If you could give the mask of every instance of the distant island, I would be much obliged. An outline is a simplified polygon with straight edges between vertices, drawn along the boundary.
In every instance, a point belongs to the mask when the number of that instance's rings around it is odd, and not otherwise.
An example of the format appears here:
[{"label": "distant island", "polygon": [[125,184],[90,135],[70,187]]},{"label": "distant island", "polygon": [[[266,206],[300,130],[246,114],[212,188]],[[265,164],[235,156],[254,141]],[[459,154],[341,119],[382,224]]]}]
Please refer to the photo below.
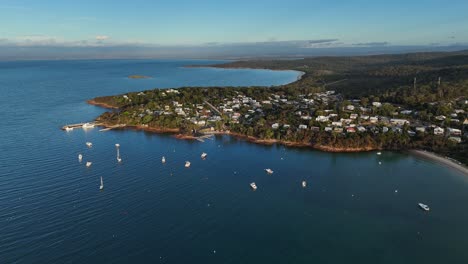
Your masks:
[{"label": "distant island", "polygon": [[128,76],[128,78],[133,79],[146,79],[151,78],[150,76],[140,75],[132,75]]},{"label": "distant island", "polygon": [[420,149],[433,151],[468,164],[467,136],[468,120],[468,52],[452,52],[448,53],[416,53],[412,54],[346,57],[329,57],[268,61],[263,60],[235,62],[212,66],[224,68],[255,68],[279,70],[297,70],[305,73],[298,81],[280,86],[268,87],[186,87],[175,89],[155,89],[142,92],[94,98],[89,103],[115,109],[100,116],[96,120],[106,126],[124,125],[150,131],[177,133],[179,138],[194,138],[208,134],[227,134],[243,138],[252,142],[266,144],[278,143],[293,146],[300,146],[335,152],[355,152],[359,151]]}]

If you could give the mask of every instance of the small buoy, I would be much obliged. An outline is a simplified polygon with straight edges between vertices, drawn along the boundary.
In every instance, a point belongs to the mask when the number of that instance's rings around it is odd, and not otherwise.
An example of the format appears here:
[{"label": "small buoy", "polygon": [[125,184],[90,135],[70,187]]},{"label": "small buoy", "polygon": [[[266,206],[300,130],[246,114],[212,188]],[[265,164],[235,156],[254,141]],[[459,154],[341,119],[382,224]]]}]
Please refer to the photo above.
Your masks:
[{"label": "small buoy", "polygon": [[398,193],[398,190],[395,190],[395,193]]},{"label": "small buoy", "polygon": [[216,254],[216,250],[213,250],[213,253]]}]

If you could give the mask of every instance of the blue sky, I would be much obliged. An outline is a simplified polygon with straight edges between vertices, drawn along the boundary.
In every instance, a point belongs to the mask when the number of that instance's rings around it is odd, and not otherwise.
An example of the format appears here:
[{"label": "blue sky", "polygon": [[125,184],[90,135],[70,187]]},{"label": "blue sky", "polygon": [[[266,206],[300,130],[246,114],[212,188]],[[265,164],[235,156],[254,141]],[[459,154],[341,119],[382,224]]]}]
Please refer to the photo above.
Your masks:
[{"label": "blue sky", "polygon": [[128,1],[92,0],[0,0],[0,44],[14,46],[80,46],[145,45],[180,46],[246,43],[308,40],[328,40],[320,44],[303,43],[299,45],[311,47],[335,46],[414,45],[448,45],[468,43],[468,1],[450,0],[441,1],[429,0],[409,0],[375,1],[359,0],[337,1],[291,0],[287,1],[263,0],[238,0],[234,1],[196,0],[149,1],[137,0]]}]

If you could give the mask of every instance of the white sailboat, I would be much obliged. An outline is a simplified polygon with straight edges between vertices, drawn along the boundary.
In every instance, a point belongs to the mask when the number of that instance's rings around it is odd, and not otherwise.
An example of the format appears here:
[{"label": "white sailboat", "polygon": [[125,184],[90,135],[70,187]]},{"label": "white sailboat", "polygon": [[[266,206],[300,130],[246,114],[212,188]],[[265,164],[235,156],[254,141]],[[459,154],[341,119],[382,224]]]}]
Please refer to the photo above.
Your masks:
[{"label": "white sailboat", "polygon": [[188,161],[185,162],[185,167],[188,168],[190,167],[191,163]]},{"label": "white sailboat", "polygon": [[273,170],[272,170],[269,168],[265,169],[265,171],[269,174],[273,174]]},{"label": "white sailboat", "polygon": [[164,164],[166,161],[165,157],[163,156],[161,160],[162,163]]},{"label": "white sailboat", "polygon": [[103,183],[103,179],[101,175],[101,179],[100,190],[103,190],[104,186]]},{"label": "white sailboat", "polygon": [[305,180],[303,181],[302,182],[302,187],[305,188],[307,184]]},{"label": "white sailboat", "polygon": [[117,160],[119,163],[123,161],[122,160],[120,156],[120,154],[119,147],[120,149],[120,144],[116,143],[115,146],[116,146],[117,154]]},{"label": "white sailboat", "polygon": [[90,167],[92,164],[92,162],[88,162],[90,161],[86,162],[86,167]]},{"label": "white sailboat", "polygon": [[86,142],[86,146],[90,148],[94,145],[90,142]]},{"label": "white sailboat", "polygon": [[79,154],[78,157],[79,162],[82,162],[82,158],[83,158],[82,154]]},{"label": "white sailboat", "polygon": [[201,159],[205,159],[206,158],[208,154],[204,152],[201,154]]}]

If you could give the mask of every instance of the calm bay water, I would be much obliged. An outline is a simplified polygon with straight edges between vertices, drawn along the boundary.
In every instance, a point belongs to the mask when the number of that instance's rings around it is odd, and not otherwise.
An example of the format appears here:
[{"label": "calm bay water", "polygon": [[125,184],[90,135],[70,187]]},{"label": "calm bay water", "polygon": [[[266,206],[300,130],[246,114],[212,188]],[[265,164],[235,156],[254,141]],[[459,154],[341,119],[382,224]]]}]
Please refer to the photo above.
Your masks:
[{"label": "calm bay water", "polygon": [[[106,132],[75,130],[68,133],[58,130],[63,124],[93,120],[103,109],[85,104],[85,100],[98,96],[163,87],[230,85],[276,85],[294,81],[298,73],[251,70],[191,69],[181,67],[188,64],[211,64],[215,61],[195,61],[111,60],[96,61],[0,62],[0,110],[2,117],[0,144],[0,263],[468,263],[468,213],[464,209],[468,199],[468,180],[462,175],[439,165],[407,154],[387,152],[378,157],[375,153],[333,154],[301,149],[255,145],[225,136],[204,143],[178,140],[168,135],[157,135],[136,131],[112,131]],[[116,164],[114,143],[121,143],[122,164]],[[132,74],[151,75],[154,79],[130,80],[125,77]],[[426,214],[417,208],[417,202],[428,203],[432,211]],[[81,152],[85,161],[93,161],[92,167],[87,169],[76,157]],[[266,175],[262,169],[270,167],[275,171],[273,175]],[[259,189],[253,192],[248,185],[254,180]],[[99,179],[104,178],[105,189],[99,192]],[[86,148],[85,141],[93,141],[93,149]],[[202,152],[208,152],[207,160],[199,159]],[[192,162],[191,168],[184,169],[186,159]],[[301,180],[307,180],[308,188],[301,188]],[[163,155],[168,159],[164,166],[160,160]]]}]

